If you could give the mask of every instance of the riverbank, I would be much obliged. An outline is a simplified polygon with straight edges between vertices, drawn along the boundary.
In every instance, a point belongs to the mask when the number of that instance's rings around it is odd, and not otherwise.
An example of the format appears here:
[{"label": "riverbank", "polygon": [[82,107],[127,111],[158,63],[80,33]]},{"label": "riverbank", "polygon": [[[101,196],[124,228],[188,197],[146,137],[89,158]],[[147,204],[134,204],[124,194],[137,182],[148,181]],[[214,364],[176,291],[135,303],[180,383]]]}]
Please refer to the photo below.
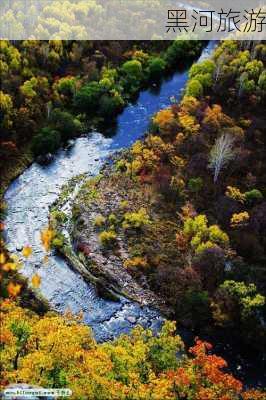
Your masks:
[{"label": "riverbank", "polygon": [[[140,285],[126,270],[125,263],[129,255],[129,250],[124,237],[117,235],[114,241],[99,241],[99,235],[103,235],[104,227],[117,225],[119,221],[115,213],[119,209],[120,218],[126,210],[126,199],[121,197],[121,192],[114,182],[109,180],[110,167],[106,166],[101,169],[101,173],[97,179],[93,178],[87,180],[84,176],[69,183],[62,191],[61,195],[51,207],[50,212],[50,227],[54,233],[54,238],[52,244],[57,251],[69,262],[73,269],[79,273],[91,283],[95,285],[100,296],[114,300],[119,300],[118,296],[123,296],[144,306],[148,306],[160,310],[162,314],[170,316],[173,312],[166,306],[164,301],[153,293],[143,281]],[[140,233],[139,229],[136,234]]]}]

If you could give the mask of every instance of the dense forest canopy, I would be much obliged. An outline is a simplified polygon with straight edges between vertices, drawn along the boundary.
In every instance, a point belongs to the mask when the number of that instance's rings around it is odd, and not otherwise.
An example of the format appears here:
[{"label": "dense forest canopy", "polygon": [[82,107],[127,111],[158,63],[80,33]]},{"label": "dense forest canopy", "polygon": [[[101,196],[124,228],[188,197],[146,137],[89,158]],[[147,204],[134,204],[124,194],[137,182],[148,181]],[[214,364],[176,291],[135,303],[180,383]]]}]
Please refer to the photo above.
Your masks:
[{"label": "dense forest canopy", "polygon": [[[3,0],[0,5],[0,38],[5,39],[17,40],[32,39],[47,40],[51,39],[78,40],[171,40],[183,38],[190,40],[196,35],[198,40],[216,40],[233,39],[260,40],[265,39],[264,30],[264,13],[260,0],[253,0],[252,9],[248,0],[235,0],[233,9],[230,0],[224,0],[222,5],[218,0],[207,1],[195,0],[189,0],[185,2],[169,0],[129,0],[125,1],[117,0],[52,0],[48,2],[35,0]],[[184,14],[175,18],[175,11],[183,10]],[[168,14],[168,11],[173,11],[173,15]]]},{"label": "dense forest canopy", "polygon": [[76,0],[72,1],[66,0],[63,1],[41,2],[34,0],[17,0],[12,2],[4,0],[0,6],[1,13],[0,24],[0,38],[6,38],[23,39],[28,38],[45,40],[52,39],[56,40],[61,38],[68,39],[84,40],[93,39],[107,39],[112,31],[112,38],[118,38],[128,39],[136,37],[136,27],[138,25],[139,39],[150,39],[153,33],[160,25],[164,29],[165,21],[161,19],[166,15],[167,5],[171,8],[171,1],[149,0],[148,4],[142,0],[125,2],[117,0],[112,0],[107,2],[104,0]]},{"label": "dense forest canopy", "polygon": [[52,41],[27,41],[13,43],[1,40],[0,53],[1,75],[1,90],[0,153],[3,183],[10,175],[10,163],[14,171],[30,159],[32,154],[36,155],[56,152],[61,143],[86,131],[92,125],[96,126],[105,121],[113,120],[126,104],[144,86],[149,82],[156,81],[183,60],[189,61],[199,55],[203,42],[154,42],[150,45],[146,42],[126,42]]}]

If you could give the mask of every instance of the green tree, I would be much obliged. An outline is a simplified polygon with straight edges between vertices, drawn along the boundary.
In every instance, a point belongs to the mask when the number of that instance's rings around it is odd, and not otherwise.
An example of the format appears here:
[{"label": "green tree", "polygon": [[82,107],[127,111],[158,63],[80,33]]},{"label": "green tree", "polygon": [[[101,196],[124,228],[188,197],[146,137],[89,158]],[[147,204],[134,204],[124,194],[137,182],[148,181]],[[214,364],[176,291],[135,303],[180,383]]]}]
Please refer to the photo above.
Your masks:
[{"label": "green tree", "polygon": [[208,74],[213,75],[216,68],[215,62],[211,60],[206,60],[200,63],[193,64],[189,72],[189,77],[190,79],[199,76],[197,75]]},{"label": "green tree", "polygon": [[55,89],[60,93],[67,96],[72,96],[74,95],[76,90],[76,86],[77,78],[76,78],[72,76],[68,76],[60,79],[54,84],[54,89]]},{"label": "green tree", "polygon": [[74,106],[80,111],[82,111],[88,113],[88,114],[96,111],[98,106],[100,97],[104,93],[104,89],[102,87],[98,82],[94,81],[82,87],[77,93],[74,98]]},{"label": "green tree", "polygon": [[50,119],[53,126],[54,126],[55,130],[59,131],[63,140],[65,140],[74,136],[76,136],[82,132],[82,125],[80,121],[67,111],[63,111],[59,109],[56,109],[52,111]]},{"label": "green tree", "polygon": [[263,62],[259,60],[253,60],[249,62],[248,62],[245,67],[245,70],[248,74],[249,78],[256,80],[258,80],[259,77],[261,72],[262,72],[264,65],[263,67]]},{"label": "green tree", "polygon": [[202,42],[198,41],[179,40],[175,40],[167,49],[165,55],[165,60],[168,66],[171,68],[173,67],[179,63],[183,63],[185,59],[187,61],[188,61],[194,57],[196,56],[196,54],[200,53],[200,49],[202,48]]},{"label": "green tree", "polygon": [[258,82],[258,84],[259,88],[263,91],[264,97],[266,94],[266,71],[264,70],[260,75]]},{"label": "green tree", "polygon": [[0,127],[6,129],[11,128],[13,123],[11,118],[13,111],[13,104],[12,97],[2,91],[0,91]]},{"label": "green tree", "polygon": [[195,79],[191,79],[187,85],[185,94],[188,96],[192,96],[193,97],[198,98],[202,97],[203,93],[204,90],[202,85],[199,80]]},{"label": "green tree", "polygon": [[122,70],[126,76],[129,80],[133,79],[134,80],[140,80],[143,78],[143,74],[142,65],[138,60],[132,60],[125,62],[122,66]]},{"label": "green tree", "polygon": [[150,58],[148,62],[148,71],[149,79],[154,80],[158,80],[163,77],[162,76],[164,72],[166,67],[166,63],[162,58],[158,57],[152,57],[154,58]]},{"label": "green tree", "polygon": [[243,282],[237,282],[233,280],[226,281],[219,287],[214,296],[212,304],[212,312],[215,323],[220,326],[229,330],[231,334],[237,334],[240,340],[259,349],[265,347],[266,339],[266,331],[264,322],[265,310],[265,297],[257,292],[256,284],[247,284]]},{"label": "green tree", "polygon": [[123,100],[121,96],[112,96],[105,94],[100,98],[99,105],[99,114],[107,118],[112,118],[116,116],[122,109],[124,104]]},{"label": "green tree", "polygon": [[189,190],[195,193],[198,193],[203,187],[203,182],[202,178],[198,177],[199,178],[191,178],[188,183],[188,186]]},{"label": "green tree", "polygon": [[61,137],[59,132],[48,127],[44,127],[36,136],[34,136],[32,143],[32,150],[35,156],[36,155],[44,155],[48,153],[53,153],[57,150],[60,145]]}]

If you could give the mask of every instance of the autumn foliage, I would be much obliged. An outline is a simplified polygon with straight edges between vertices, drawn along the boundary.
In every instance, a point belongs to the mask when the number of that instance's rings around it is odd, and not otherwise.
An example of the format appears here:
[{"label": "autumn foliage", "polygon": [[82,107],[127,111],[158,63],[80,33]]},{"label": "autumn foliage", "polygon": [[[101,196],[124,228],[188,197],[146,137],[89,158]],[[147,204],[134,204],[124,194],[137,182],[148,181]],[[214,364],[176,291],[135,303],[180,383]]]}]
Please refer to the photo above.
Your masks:
[{"label": "autumn foliage", "polygon": [[245,392],[241,383],[230,374],[225,372],[226,362],[221,358],[211,354],[211,345],[197,339],[195,344],[189,351],[190,356],[184,354],[182,341],[175,334],[175,324],[167,321],[158,336],[153,336],[151,331],[136,327],[129,336],[123,336],[112,342],[101,344],[96,343],[89,328],[81,324],[82,315],[74,317],[70,312],[61,317],[54,313],[49,313],[44,317],[40,317],[33,313],[17,306],[11,301],[5,301],[1,310],[1,384],[2,388],[11,383],[22,382],[49,387],[70,387],[73,391],[73,399],[126,400],[134,399],[151,400],[169,399],[206,400],[237,400],[241,394],[244,399],[263,399],[263,394],[257,391]]}]

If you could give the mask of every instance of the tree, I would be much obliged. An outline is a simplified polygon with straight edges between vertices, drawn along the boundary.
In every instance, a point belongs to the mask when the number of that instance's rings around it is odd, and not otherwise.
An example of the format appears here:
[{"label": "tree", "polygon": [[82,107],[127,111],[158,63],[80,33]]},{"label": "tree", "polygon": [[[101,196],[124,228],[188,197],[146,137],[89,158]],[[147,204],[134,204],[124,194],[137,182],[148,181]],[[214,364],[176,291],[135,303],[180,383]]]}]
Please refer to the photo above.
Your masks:
[{"label": "tree", "polygon": [[266,93],[266,71],[264,70],[260,75],[258,82],[258,85],[259,87],[262,91],[265,97]]},{"label": "tree", "polygon": [[207,74],[207,73],[212,75],[214,73],[216,66],[213,60],[206,60],[200,63],[195,63],[191,68],[189,72],[189,78],[193,78],[200,74]]},{"label": "tree", "polygon": [[241,96],[243,94],[250,94],[254,93],[256,89],[256,85],[254,79],[249,79],[248,73],[247,72],[243,72],[240,76],[239,81],[239,96]]},{"label": "tree", "polygon": [[104,90],[98,82],[94,81],[82,87],[77,93],[74,98],[74,105],[78,110],[90,113],[94,112],[97,109],[99,100],[104,91]]},{"label": "tree", "polygon": [[42,128],[40,132],[33,138],[32,145],[32,150],[35,156],[36,155],[44,155],[48,153],[53,153],[57,150],[60,145],[61,137],[59,132],[48,127],[44,127],[46,128]]},{"label": "tree", "polygon": [[228,164],[232,160],[234,156],[234,152],[233,147],[234,141],[233,137],[227,134],[223,134],[220,138],[217,139],[211,151],[209,161],[209,167],[214,173],[214,183],[216,184],[219,176],[221,172]]},{"label": "tree", "polygon": [[189,242],[193,250],[198,255],[208,249],[214,248],[218,246],[221,248],[226,248],[229,244],[229,238],[227,234],[221,230],[218,225],[212,225],[208,227],[208,221],[206,216],[202,214],[197,216],[193,218],[192,217],[186,218],[184,222],[183,233]]},{"label": "tree", "polygon": [[123,76],[125,76],[120,79],[120,83],[123,87],[125,91],[125,92],[134,94],[138,91],[141,83],[144,78],[144,75],[142,65],[140,61],[136,60],[131,60],[124,63],[121,68],[122,74]]},{"label": "tree", "polygon": [[188,82],[186,89],[186,93],[185,91],[186,96],[191,96],[196,98],[200,98],[203,94],[204,89],[200,81],[194,78]]},{"label": "tree", "polygon": [[216,67],[215,63],[211,60],[206,60],[201,63],[197,63],[192,66],[189,73],[189,79],[192,80],[196,80],[200,82],[204,89],[211,87],[213,80],[213,75]]},{"label": "tree", "polygon": [[257,81],[260,75],[260,74],[263,70],[263,62],[259,60],[252,60],[246,64],[245,69],[247,72],[249,77]]},{"label": "tree", "polygon": [[29,80],[25,81],[21,87],[20,88],[21,92],[26,98],[30,98],[30,99],[36,96],[37,94],[36,90],[38,81],[37,78],[34,77]]},{"label": "tree", "polygon": [[211,344],[198,340],[188,353],[184,353],[184,346],[180,338],[176,333],[176,326],[174,322],[166,321],[158,335],[154,336],[150,330],[145,330],[138,325],[129,335],[121,335],[118,339],[99,344],[93,340],[91,329],[79,322],[82,316],[74,316],[68,313],[63,316],[50,312],[41,316],[17,306],[12,300],[3,304],[1,311],[1,389],[10,383],[24,382],[28,384],[49,387],[68,387],[73,391],[72,400],[89,399],[122,400],[145,399],[156,400],[161,399],[222,400],[220,399],[236,400],[242,396],[248,400],[262,400],[265,393],[258,391],[245,392],[240,381],[224,371],[227,366],[225,360],[210,353],[212,348]]},{"label": "tree", "polygon": [[158,57],[154,57],[148,60],[148,70],[149,78],[152,80],[158,80],[163,77],[162,76],[166,67],[166,63],[162,58]]},{"label": "tree", "polygon": [[13,110],[13,102],[11,96],[7,94],[2,91],[0,91],[0,127],[7,129],[11,127],[12,127],[12,121],[11,117]]},{"label": "tree", "polygon": [[242,332],[246,337],[248,336],[252,337],[253,334],[263,337],[263,331],[265,341],[265,327],[263,327],[263,322],[261,318],[263,313],[263,309],[265,305],[265,297],[257,292],[257,287],[253,284],[246,284],[243,282],[237,282],[233,280],[228,280],[221,285],[217,291],[213,306],[213,314],[214,318],[219,325],[226,326],[235,326],[239,329],[242,325],[247,328]]},{"label": "tree", "polygon": [[72,97],[75,94],[76,90],[77,78],[72,76],[67,76],[58,80],[54,85],[54,89],[55,89],[60,93],[66,96]]},{"label": "tree", "polygon": [[56,109],[52,111],[50,119],[53,126],[61,135],[62,140],[66,140],[72,137],[76,136],[82,132],[82,125],[80,121],[76,118],[73,117],[73,115],[66,111],[63,111],[59,109]]},{"label": "tree", "polygon": [[183,63],[185,59],[187,61],[195,56],[200,53],[200,49],[202,48],[202,42],[198,41],[179,40],[175,40],[167,49],[165,55],[165,59],[167,63],[167,65],[171,68],[175,66],[179,63]]},{"label": "tree", "polygon": [[122,66],[122,70],[130,81],[130,79],[141,80],[143,76],[142,65],[139,60],[132,60],[125,62]]},{"label": "tree", "polygon": [[188,183],[188,187],[191,192],[198,193],[203,187],[203,182],[202,178],[198,177],[199,178],[191,178]]},{"label": "tree", "polygon": [[102,116],[106,118],[114,118],[123,108],[124,103],[122,97],[117,95],[116,96],[112,96],[105,94],[100,98],[99,105],[99,111]]}]

